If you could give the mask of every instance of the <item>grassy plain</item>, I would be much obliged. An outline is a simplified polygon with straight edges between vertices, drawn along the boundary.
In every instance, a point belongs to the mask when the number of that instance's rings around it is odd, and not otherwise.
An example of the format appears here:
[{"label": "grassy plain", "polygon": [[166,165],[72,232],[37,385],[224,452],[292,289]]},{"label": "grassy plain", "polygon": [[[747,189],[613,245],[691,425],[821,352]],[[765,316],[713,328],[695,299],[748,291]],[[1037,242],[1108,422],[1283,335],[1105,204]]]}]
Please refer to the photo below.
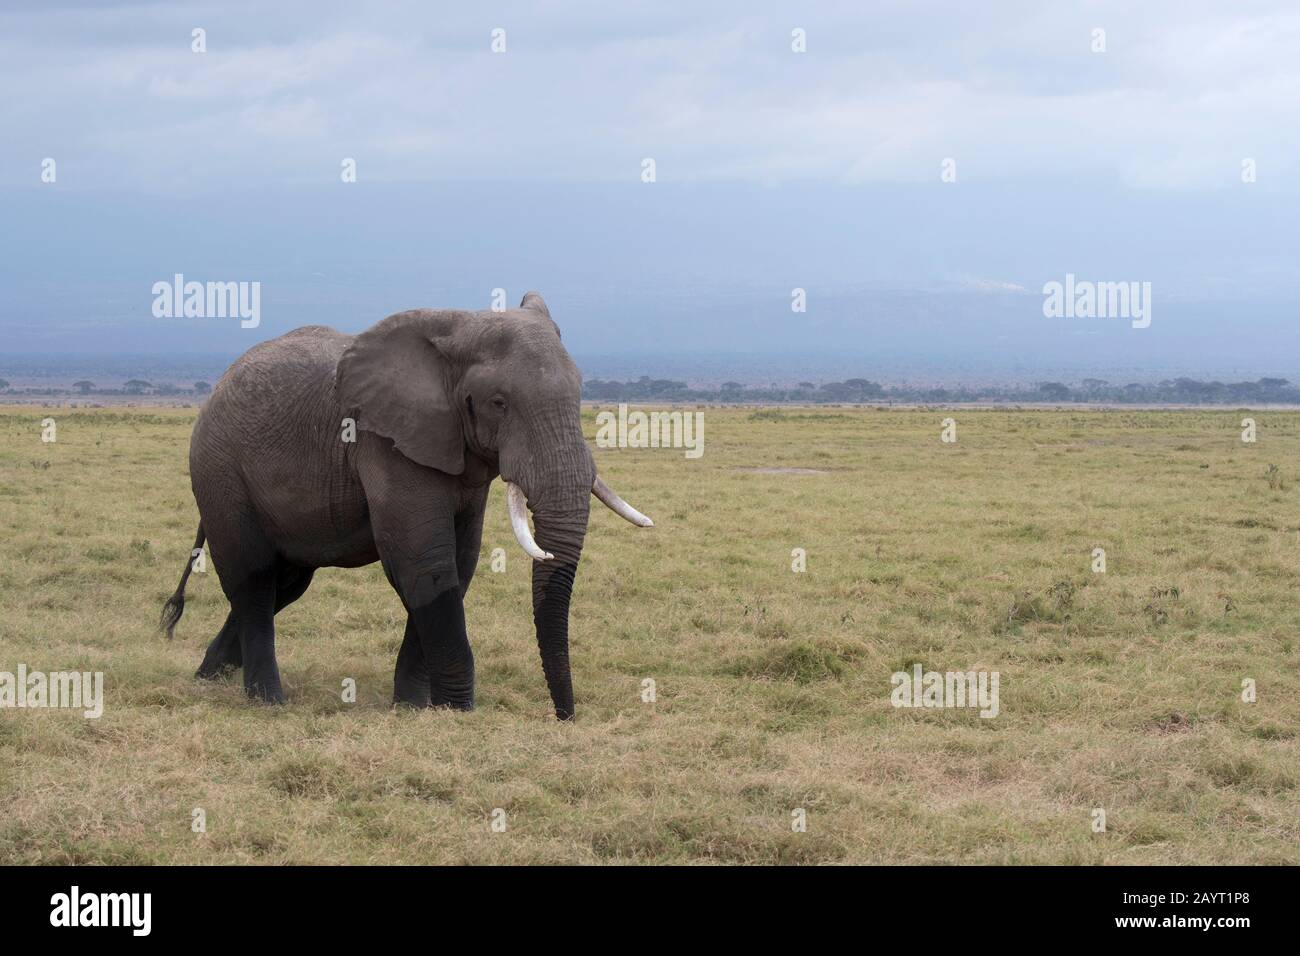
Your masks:
[{"label": "grassy plain", "polygon": [[[290,703],[282,708],[250,705],[235,682],[200,685],[191,676],[226,610],[215,573],[192,576],[185,616],[171,644],[154,631],[161,603],[175,586],[197,523],[185,461],[194,410],[0,408],[0,669],[105,671],[107,706],[98,721],[64,711],[0,710],[0,863],[605,863],[1300,863],[1300,413],[1257,411],[1258,442],[1241,442],[1241,411],[707,409],[705,455],[688,461],[680,450],[596,450],[601,473],[658,526],[641,532],[596,506],[575,596],[572,630],[578,721],[553,722],[531,628],[527,561],[514,543],[497,482],[466,614],[478,665],[478,711],[395,713],[389,706],[402,609],[377,568],[320,571],[307,595],[277,618],[279,659]],[[890,675],[918,663],[931,670],[998,670],[1001,714],[891,707]],[[40,420],[57,419],[57,443],[40,442]],[[959,441],[940,442],[940,419],[952,416]],[[807,549],[807,572],[791,572],[793,548]],[[491,573],[489,552],[505,548],[507,570]],[[1106,549],[1106,573],[1092,573],[1093,548]],[[358,682],[356,703],[340,699],[344,678]],[[206,833],[191,832],[193,809],[205,811]],[[792,830],[793,809],[805,808],[807,832]],[[1245,678],[1256,681],[1258,700],[1242,702]],[[1106,832],[1093,832],[1093,809],[1106,811]],[[642,702],[644,679],[655,680],[656,702]],[[762,473],[777,468],[817,469],[821,474]]]}]

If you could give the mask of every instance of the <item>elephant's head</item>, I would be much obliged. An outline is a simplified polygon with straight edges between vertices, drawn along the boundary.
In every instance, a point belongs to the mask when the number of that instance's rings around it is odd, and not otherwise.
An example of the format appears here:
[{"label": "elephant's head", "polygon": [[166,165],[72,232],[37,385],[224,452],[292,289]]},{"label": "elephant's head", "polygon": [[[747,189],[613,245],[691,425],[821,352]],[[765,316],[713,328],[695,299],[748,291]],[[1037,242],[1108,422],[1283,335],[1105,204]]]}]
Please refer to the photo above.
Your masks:
[{"label": "elephant's head", "polygon": [[[568,609],[575,574],[585,536],[592,493],[631,523],[648,528],[653,523],[619,498],[596,474],[593,458],[583,438],[580,414],[581,378],[540,295],[530,291],[517,309],[502,312],[414,311],[392,315],[356,338],[338,364],[335,387],[343,407],[357,411],[357,427],[393,439],[396,449],[419,464],[456,476],[471,468],[498,471],[506,484],[511,523],[520,544],[533,560],[533,615],[544,670],[558,718],[571,719],[574,707],[568,652]],[[529,530],[526,508],[532,510],[536,536]]]}]

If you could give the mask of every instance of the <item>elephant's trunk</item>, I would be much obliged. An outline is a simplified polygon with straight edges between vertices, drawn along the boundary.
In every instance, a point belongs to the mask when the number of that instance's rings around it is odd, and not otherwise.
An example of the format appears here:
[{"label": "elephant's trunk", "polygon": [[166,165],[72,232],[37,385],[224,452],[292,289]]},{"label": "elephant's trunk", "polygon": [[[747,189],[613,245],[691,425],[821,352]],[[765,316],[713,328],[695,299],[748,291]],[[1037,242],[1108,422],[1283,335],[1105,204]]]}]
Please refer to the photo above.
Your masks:
[{"label": "elephant's trunk", "polygon": [[518,460],[509,455],[502,455],[502,478],[519,486],[532,513],[535,549],[548,557],[532,561],[534,622],[543,669],[558,719],[568,720],[574,717],[574,701],[569,656],[569,609],[574,579],[587,530],[595,465],[583,438],[577,402],[563,401],[536,410],[520,431],[529,436],[526,453]]},{"label": "elephant's trunk", "polygon": [[574,717],[574,702],[570,667],[568,634],[570,598],[588,521],[588,511],[585,502],[581,508],[562,513],[534,514],[534,521],[537,540],[542,548],[554,555],[553,559],[533,562],[533,604],[536,633],[543,669],[558,719],[568,720]]}]

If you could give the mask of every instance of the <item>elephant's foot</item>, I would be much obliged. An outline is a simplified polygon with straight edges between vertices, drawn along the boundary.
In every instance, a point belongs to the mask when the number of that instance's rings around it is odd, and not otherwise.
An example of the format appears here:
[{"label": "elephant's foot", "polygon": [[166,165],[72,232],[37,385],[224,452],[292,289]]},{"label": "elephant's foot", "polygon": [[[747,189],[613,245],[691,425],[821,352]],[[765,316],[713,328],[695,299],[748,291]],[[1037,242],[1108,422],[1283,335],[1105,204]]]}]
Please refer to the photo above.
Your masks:
[{"label": "elephant's foot", "polygon": [[444,669],[439,676],[432,680],[431,705],[436,708],[445,708],[468,712],[474,710],[475,702],[475,676],[473,659],[471,655],[458,667]]},{"label": "elephant's foot", "polygon": [[209,645],[202,662],[195,674],[196,678],[202,680],[215,680],[229,676],[234,671],[242,667],[243,658],[238,626],[232,612],[219,633]]},{"label": "elephant's foot", "polygon": [[246,672],[245,679],[245,691],[249,698],[271,704],[284,704],[286,699],[277,673],[250,677]]},{"label": "elephant's foot", "polygon": [[431,696],[430,706],[467,712],[473,711],[475,704],[472,688],[467,695],[463,694],[452,696],[443,695],[436,692]]},{"label": "elephant's foot", "polygon": [[228,678],[241,666],[237,663],[219,662],[215,664],[210,664],[205,660],[195,673],[195,679],[209,681],[215,681]]},{"label": "elephant's foot", "polygon": [[473,686],[459,686],[453,689],[440,688],[432,682],[428,676],[422,673],[404,673],[399,669],[395,676],[393,705],[400,708],[424,709],[429,708],[446,708],[464,711],[473,711],[475,702]]},{"label": "elephant's foot", "polygon": [[399,671],[395,678],[393,702],[394,706],[421,709],[429,707],[431,702],[430,682],[426,675],[423,679],[418,675],[404,675]]},{"label": "elephant's foot", "polygon": [[431,686],[431,682],[427,679],[413,678],[404,678],[399,674],[395,680],[393,703],[395,707],[416,709],[433,708],[447,708],[462,711],[473,711],[475,704],[473,688],[459,689],[453,693],[448,693]]}]

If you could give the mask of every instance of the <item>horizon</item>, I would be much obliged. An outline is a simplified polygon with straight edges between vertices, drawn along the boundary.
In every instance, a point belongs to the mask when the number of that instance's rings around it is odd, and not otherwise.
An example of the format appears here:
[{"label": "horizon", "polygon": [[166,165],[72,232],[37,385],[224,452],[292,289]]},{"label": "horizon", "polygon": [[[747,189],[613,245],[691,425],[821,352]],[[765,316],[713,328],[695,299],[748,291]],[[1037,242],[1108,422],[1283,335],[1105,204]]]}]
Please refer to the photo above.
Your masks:
[{"label": "horizon", "polygon": [[[1210,383],[1241,383],[1273,378],[1295,381],[1284,369],[1214,369],[1066,366],[948,368],[917,365],[887,367],[877,356],[816,353],[698,353],[627,356],[573,355],[586,384],[601,382],[634,382],[643,379],[680,381],[692,388],[716,388],[727,382],[736,382],[747,388],[792,387],[806,381],[819,386],[862,377],[887,387],[920,388],[1022,388],[1050,381],[1076,386],[1093,379],[1117,386],[1133,384],[1149,386],[1184,378]],[[98,390],[119,388],[132,378],[184,388],[199,380],[214,384],[237,358],[238,354],[149,352],[108,354],[67,352],[0,355],[0,380],[9,382],[11,388],[68,388],[77,380],[91,379]]]}]

